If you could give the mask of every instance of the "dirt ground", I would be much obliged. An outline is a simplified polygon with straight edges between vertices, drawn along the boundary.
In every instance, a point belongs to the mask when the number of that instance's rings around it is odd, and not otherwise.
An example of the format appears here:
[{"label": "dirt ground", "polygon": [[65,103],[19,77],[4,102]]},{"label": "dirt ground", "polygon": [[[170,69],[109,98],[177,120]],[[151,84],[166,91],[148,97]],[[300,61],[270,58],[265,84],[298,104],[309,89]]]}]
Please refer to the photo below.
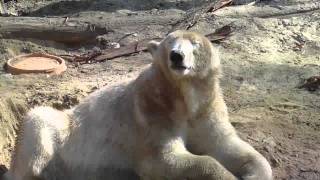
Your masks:
[{"label": "dirt ground", "polygon": [[[292,180],[320,180],[320,90],[310,92],[304,89],[297,88],[306,78],[320,74],[320,6],[317,0],[277,0],[265,1],[261,0],[255,4],[226,7],[214,13],[203,14],[197,24],[189,30],[205,33],[209,33],[222,26],[231,24],[234,30],[233,34],[227,39],[219,43],[224,72],[222,84],[232,123],[236,128],[241,136],[261,152],[269,161],[273,168],[275,179]],[[22,53],[35,52],[47,52],[56,54],[77,53],[82,53],[93,48],[102,49],[106,48],[105,44],[98,40],[94,43],[75,46],[70,46],[58,43],[31,39],[0,39],[0,163],[9,166],[10,157],[19,125],[19,121],[27,109],[37,105],[49,105],[60,109],[69,108],[77,103],[89,93],[104,86],[135,78],[144,67],[151,63],[151,56],[147,53],[141,53],[130,56],[118,58],[104,62],[79,65],[72,63],[67,63],[68,69],[64,74],[58,76],[36,75],[9,75],[2,67],[7,59]],[[130,1],[122,0],[69,1],[45,0],[30,1],[24,0],[6,2],[9,12],[23,16],[45,17],[54,16],[68,17],[98,23],[105,23],[114,17],[123,18],[124,22],[102,37],[106,43],[116,42],[127,33],[136,33],[136,36],[130,36],[120,41],[121,45],[144,38],[163,37],[172,29],[176,21],[191,14],[201,7],[204,1],[190,0],[161,0],[157,1],[135,0]],[[307,4],[316,3],[315,8],[301,12],[279,13],[279,9]],[[241,5],[250,1],[236,1]],[[125,23],[127,21],[137,21],[137,24]],[[262,13],[266,8],[268,13]]]}]

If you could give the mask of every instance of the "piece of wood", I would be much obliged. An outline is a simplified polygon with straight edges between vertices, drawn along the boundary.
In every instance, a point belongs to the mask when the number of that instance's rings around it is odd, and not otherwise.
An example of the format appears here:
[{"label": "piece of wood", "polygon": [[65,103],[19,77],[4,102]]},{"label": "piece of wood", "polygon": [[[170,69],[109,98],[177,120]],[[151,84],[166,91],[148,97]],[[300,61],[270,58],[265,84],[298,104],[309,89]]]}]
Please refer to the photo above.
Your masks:
[{"label": "piece of wood", "polygon": [[165,25],[170,25],[174,21],[179,19],[181,17],[177,16],[156,17],[151,15],[144,17],[123,17],[111,18],[99,20],[92,20],[92,22],[87,22],[78,18],[64,17],[52,17],[48,18],[38,17],[0,17],[0,38],[28,38],[44,40],[48,40],[65,43],[74,44],[95,41],[97,36],[101,35],[106,34],[113,31],[112,29],[117,29],[124,26],[135,26],[158,25],[158,24]]},{"label": "piece of wood", "polygon": [[143,51],[146,51],[148,43],[152,40],[160,40],[163,38],[154,38],[152,39],[144,39],[140,41],[131,43],[126,46],[125,46],[118,48],[108,49],[102,52],[103,53],[95,58],[94,57],[94,61],[102,61],[110,59],[112,59],[123,56],[126,56]]},{"label": "piece of wood", "polygon": [[71,20],[65,21],[66,18],[46,18],[24,17],[0,17],[0,38],[30,38],[44,40],[50,40],[65,43],[81,43],[94,40],[96,36],[108,33],[110,30],[104,27],[98,26],[81,21]]}]

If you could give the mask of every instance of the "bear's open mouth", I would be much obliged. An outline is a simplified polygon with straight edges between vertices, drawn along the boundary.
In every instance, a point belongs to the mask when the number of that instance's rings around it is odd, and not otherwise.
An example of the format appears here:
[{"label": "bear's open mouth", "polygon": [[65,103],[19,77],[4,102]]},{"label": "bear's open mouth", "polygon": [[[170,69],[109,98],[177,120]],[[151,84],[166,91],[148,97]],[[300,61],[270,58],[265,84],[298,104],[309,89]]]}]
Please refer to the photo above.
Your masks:
[{"label": "bear's open mouth", "polygon": [[190,69],[189,67],[182,65],[172,65],[171,68],[175,70],[181,70],[179,71],[183,70]]}]

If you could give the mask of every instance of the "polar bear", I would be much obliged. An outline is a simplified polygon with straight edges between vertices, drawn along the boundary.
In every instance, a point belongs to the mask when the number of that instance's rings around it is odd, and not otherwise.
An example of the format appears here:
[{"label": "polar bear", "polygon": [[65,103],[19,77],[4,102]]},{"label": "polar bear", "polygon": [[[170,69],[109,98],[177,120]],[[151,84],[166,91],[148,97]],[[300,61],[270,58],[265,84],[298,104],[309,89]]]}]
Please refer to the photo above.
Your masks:
[{"label": "polar bear", "polygon": [[231,180],[235,179],[256,180],[272,180],[272,169],[265,158],[246,142],[240,139],[228,119],[228,114],[219,83],[220,73],[220,62],[217,48],[212,45],[208,39],[201,35],[193,32],[175,31],[170,34],[160,42],[150,41],[148,48],[153,58],[153,63],[132,82],[111,87],[106,87],[91,94],[77,106],[70,110],[64,111],[59,111],[49,107],[38,107],[31,110],[27,115],[22,125],[13,157],[11,168],[5,175],[5,180],[25,180],[38,179],[51,180],[55,179],[64,180],[98,179],[119,180],[183,180],[187,179],[202,180]]}]

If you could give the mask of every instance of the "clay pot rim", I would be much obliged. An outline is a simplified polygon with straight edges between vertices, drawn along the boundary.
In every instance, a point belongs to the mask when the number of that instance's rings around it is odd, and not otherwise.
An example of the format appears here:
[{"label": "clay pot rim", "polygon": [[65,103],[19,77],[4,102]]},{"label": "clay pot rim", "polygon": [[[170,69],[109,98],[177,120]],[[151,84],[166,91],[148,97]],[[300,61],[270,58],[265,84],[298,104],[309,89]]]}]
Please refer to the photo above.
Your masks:
[{"label": "clay pot rim", "polygon": [[[43,73],[56,74],[60,74],[66,70],[67,68],[64,59],[60,57],[46,53],[31,53],[29,54],[25,54],[16,56],[12,58],[7,61],[6,66],[7,71],[11,73],[12,74],[16,74],[35,73]],[[15,67],[14,62],[15,60],[23,58],[27,58],[28,57],[44,57],[49,58],[55,60],[60,64],[53,68],[41,69],[42,70],[34,69],[26,69]]]}]

